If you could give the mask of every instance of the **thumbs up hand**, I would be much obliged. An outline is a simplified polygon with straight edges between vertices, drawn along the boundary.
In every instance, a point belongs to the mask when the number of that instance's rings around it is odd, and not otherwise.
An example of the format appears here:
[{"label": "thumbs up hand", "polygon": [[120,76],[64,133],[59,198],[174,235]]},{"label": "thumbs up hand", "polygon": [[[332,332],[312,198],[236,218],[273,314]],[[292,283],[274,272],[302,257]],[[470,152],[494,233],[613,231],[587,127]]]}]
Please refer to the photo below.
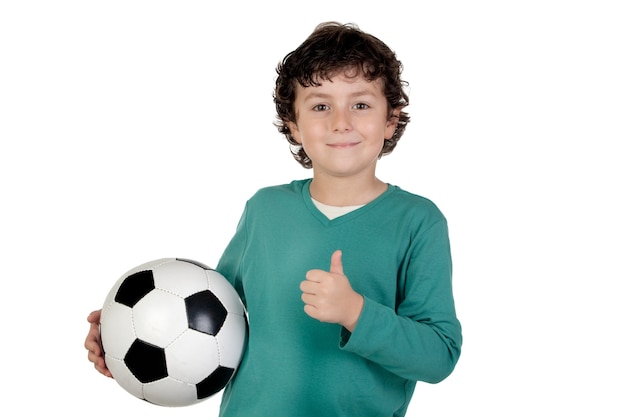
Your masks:
[{"label": "thumbs up hand", "polygon": [[302,292],[302,300],[305,304],[304,311],[311,317],[323,322],[338,323],[352,333],[363,308],[364,298],[353,290],[348,279],[343,273],[342,252],[338,250],[331,255],[330,271],[316,269],[306,272],[306,279],[301,283],[300,288]]}]

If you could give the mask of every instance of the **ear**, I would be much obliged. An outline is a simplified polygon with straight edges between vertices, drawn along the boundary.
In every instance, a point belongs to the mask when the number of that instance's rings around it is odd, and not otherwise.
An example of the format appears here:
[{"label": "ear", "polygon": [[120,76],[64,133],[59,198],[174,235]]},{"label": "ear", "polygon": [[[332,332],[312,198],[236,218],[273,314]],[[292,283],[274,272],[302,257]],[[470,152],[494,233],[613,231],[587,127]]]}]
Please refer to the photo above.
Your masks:
[{"label": "ear", "polygon": [[401,108],[397,108],[393,110],[391,115],[387,121],[385,129],[385,134],[384,138],[386,139],[390,139],[393,135],[395,131],[399,121],[399,117],[401,110]]},{"label": "ear", "polygon": [[293,122],[287,122],[286,124],[289,129],[292,136],[297,143],[302,144],[302,142],[297,124]]}]

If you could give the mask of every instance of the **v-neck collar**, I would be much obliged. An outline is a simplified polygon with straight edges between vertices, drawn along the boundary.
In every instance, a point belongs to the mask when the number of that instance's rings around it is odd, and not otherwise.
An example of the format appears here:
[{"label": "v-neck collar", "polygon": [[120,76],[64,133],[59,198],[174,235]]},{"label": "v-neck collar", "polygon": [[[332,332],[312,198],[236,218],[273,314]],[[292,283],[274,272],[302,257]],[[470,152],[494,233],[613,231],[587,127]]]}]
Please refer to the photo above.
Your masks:
[{"label": "v-neck collar", "polygon": [[373,200],[359,208],[331,220],[318,209],[313,202],[310,192],[310,186],[312,179],[308,179],[303,185],[302,190],[302,195],[304,203],[307,208],[312,215],[325,226],[331,226],[344,223],[365,213],[378,204],[382,200],[394,191],[396,187],[392,186],[391,184],[387,184],[387,188],[383,193]]}]

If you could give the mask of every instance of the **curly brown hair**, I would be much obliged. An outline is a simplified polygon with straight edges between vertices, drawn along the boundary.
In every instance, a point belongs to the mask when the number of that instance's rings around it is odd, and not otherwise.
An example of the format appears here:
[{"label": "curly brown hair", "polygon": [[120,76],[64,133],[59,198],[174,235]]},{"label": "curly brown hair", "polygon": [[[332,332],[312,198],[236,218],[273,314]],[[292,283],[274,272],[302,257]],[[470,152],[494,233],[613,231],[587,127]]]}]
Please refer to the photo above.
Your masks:
[{"label": "curly brown hair", "polygon": [[296,49],[285,56],[275,69],[278,75],[273,96],[277,114],[275,125],[281,133],[285,135],[289,143],[294,158],[305,168],[312,168],[312,162],[300,144],[296,142],[288,126],[288,122],[296,123],[295,104],[297,83],[303,87],[318,86],[321,80],[329,80],[341,71],[350,76],[361,76],[370,81],[381,79],[388,106],[388,118],[398,117],[397,127],[392,137],[385,140],[379,158],[392,152],[403,134],[410,117],[402,110],[397,117],[392,113],[396,109],[404,109],[410,102],[405,88],[409,84],[401,79],[403,66],[394,53],[387,45],[377,38],[364,32],[356,24],[342,24],[335,22],[326,22],[317,26],[311,35]]}]

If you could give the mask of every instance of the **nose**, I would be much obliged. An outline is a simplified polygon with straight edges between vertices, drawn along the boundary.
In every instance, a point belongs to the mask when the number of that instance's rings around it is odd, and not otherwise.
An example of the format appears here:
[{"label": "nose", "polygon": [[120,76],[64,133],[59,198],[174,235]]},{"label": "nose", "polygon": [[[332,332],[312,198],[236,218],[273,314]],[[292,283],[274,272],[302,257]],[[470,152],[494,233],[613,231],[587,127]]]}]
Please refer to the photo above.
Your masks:
[{"label": "nose", "polygon": [[332,118],[332,130],[339,133],[349,131],[352,129],[352,124],[351,119],[350,112],[345,110],[334,110]]}]

